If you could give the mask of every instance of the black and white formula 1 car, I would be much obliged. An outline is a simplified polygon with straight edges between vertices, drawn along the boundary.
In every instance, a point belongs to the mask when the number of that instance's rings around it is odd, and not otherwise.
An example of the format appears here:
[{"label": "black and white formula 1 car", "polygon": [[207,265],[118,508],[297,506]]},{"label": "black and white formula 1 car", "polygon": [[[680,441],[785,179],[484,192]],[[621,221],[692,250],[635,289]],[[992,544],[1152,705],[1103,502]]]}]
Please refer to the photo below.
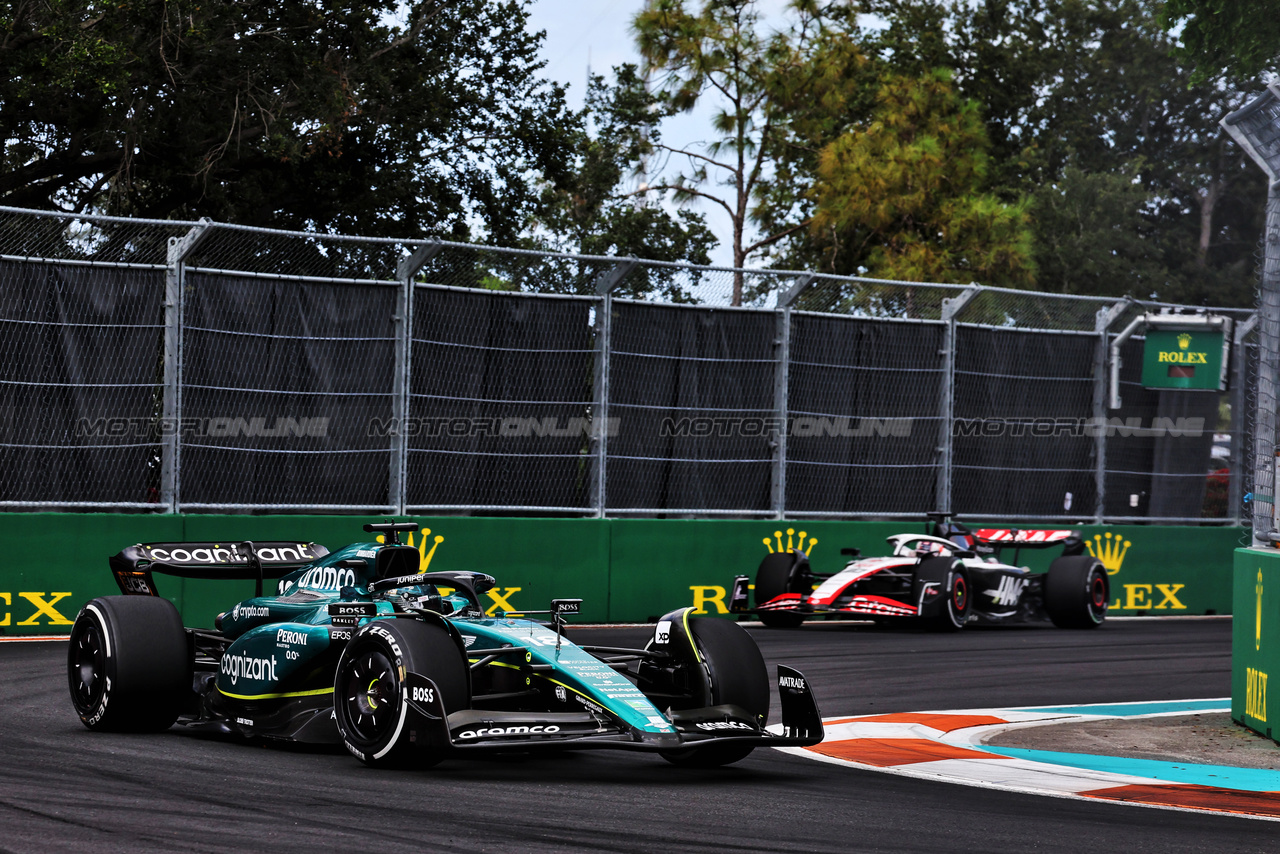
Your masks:
[{"label": "black and white formula 1 car", "polygon": [[[797,550],[770,554],[759,564],[754,585],[754,609],[748,606],[750,578],[737,576],[729,610],[738,613],[755,613],[766,627],[796,627],[809,617],[840,615],[888,621],[904,618],[920,619],[944,630],[958,630],[968,623],[998,623],[1049,619],[1062,628],[1094,628],[1104,621],[1109,600],[1109,576],[1100,561],[1086,553],[1079,532],[1068,530],[970,529],[939,514],[930,514],[929,533],[890,535],[891,557],[861,557],[857,549],[841,550],[853,558],[840,572],[829,574],[812,573],[807,555]],[[1016,565],[1022,549],[1044,549],[1062,547],[1062,555],[1052,561],[1046,573]],[[1000,559],[1009,548],[1014,549],[1013,564]]]}]

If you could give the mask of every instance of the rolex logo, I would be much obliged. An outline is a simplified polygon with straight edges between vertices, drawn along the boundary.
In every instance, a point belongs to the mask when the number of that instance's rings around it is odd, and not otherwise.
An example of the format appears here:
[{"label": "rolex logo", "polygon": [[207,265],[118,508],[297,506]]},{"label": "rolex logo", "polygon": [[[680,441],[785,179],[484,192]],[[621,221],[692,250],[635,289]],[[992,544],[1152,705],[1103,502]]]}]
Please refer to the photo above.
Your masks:
[{"label": "rolex logo", "polygon": [[1178,345],[1180,349],[1188,349],[1192,340],[1192,336],[1188,333],[1182,333],[1177,336]]},{"label": "rolex logo", "polygon": [[[428,551],[428,538],[431,533],[431,529],[421,529],[420,533],[421,541],[416,547],[420,555],[420,562],[419,573],[427,572],[432,559],[438,547],[445,538],[441,535],[436,535],[431,542],[430,548]],[[414,536],[411,531],[407,536],[407,545],[415,547]],[[376,538],[376,542],[385,542],[385,535],[379,534]]]},{"label": "rolex logo", "polygon": [[1085,540],[1085,545],[1089,552],[1102,563],[1109,575],[1116,575],[1119,571],[1131,542],[1107,532],[1104,539],[1103,535],[1095,535],[1092,542]]},{"label": "rolex logo", "polygon": [[770,553],[778,553],[794,551],[804,552],[807,556],[811,556],[811,551],[818,541],[816,538],[808,538],[808,543],[806,547],[807,532],[803,531],[798,532],[798,542],[795,539],[797,532],[789,527],[786,531],[786,542],[784,547],[782,531],[774,531],[774,539],[767,537],[763,538],[763,543],[768,549]]},{"label": "rolex logo", "polygon": [[1256,596],[1255,643],[1255,650],[1260,652],[1261,640],[1262,614],[1263,579],[1263,575],[1260,568],[1257,575],[1256,590]]}]

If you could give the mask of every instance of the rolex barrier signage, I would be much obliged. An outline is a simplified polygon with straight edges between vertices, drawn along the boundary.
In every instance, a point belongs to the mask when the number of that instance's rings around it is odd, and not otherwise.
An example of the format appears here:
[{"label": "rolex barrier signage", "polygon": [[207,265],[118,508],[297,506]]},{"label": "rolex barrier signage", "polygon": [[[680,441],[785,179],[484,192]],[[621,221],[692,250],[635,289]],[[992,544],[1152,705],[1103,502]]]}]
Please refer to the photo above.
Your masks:
[{"label": "rolex barrier signage", "polygon": [[1280,713],[1280,695],[1273,696],[1270,677],[1280,672],[1280,551],[1248,548],[1236,550],[1233,577],[1233,593],[1235,604],[1232,638],[1232,683],[1231,698],[1232,718],[1238,723],[1268,737],[1280,736],[1280,728],[1273,734],[1276,718]]},{"label": "rolex barrier signage", "polygon": [[1226,339],[1222,330],[1206,329],[1185,330],[1161,328],[1153,328],[1146,331],[1143,360],[1142,381],[1143,387],[1157,389],[1219,390],[1225,389],[1227,357]]},{"label": "rolex barrier signage", "polygon": [[[888,554],[887,535],[923,530],[923,523],[877,522],[407,517],[421,526],[407,542],[418,551],[420,570],[479,570],[494,575],[499,584],[481,597],[489,615],[547,608],[553,598],[582,598],[581,622],[644,622],[687,604],[701,614],[728,616],[728,594],[737,573],[753,577],[762,558],[771,552],[803,549],[817,572],[833,573],[846,563],[841,548],[858,547],[867,557]],[[0,538],[6,543],[6,570],[0,574],[0,635],[66,635],[81,605],[95,596],[118,594],[106,558],[135,543],[275,541],[317,542],[333,549],[368,538],[359,526],[377,516],[178,516],[107,514],[0,514]],[[1233,527],[1123,526],[1065,526],[1080,532],[1088,549],[1106,567],[1111,585],[1111,614],[1136,616],[1227,614],[1232,610],[1231,557],[1241,533]],[[159,593],[177,604],[187,626],[210,627],[217,613],[252,595],[253,582],[155,576]],[[1016,562],[1043,572],[1059,550],[1023,550]]]}]

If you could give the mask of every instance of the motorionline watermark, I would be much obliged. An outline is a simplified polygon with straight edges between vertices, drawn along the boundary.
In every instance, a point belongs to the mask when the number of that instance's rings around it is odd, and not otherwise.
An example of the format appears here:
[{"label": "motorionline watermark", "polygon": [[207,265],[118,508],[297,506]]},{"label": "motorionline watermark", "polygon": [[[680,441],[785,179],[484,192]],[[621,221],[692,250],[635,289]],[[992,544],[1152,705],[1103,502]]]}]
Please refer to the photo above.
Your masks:
[{"label": "motorionline watermark", "polygon": [[211,416],[192,418],[102,417],[94,418],[80,418],[76,425],[76,436],[90,438],[147,438],[170,436],[197,438],[257,437],[324,438],[328,436],[330,417],[264,416]]},{"label": "motorionline watermark", "polygon": [[1201,417],[1155,417],[1145,427],[1141,417],[1117,418],[1029,418],[1025,419],[959,418],[952,423],[952,435],[956,437],[984,438],[1033,437],[1040,438],[1117,437],[1199,437],[1205,433],[1205,419]]},{"label": "motorionline watermark", "polygon": [[[486,437],[509,438],[538,437],[579,437],[597,438],[600,434],[601,420],[586,417],[530,416],[511,415],[488,417],[454,417],[440,416],[405,418],[373,418],[368,423],[366,435],[376,437],[407,436],[433,438],[471,438]],[[609,437],[619,436],[621,419],[616,417],[604,418],[604,434]]]},{"label": "motorionline watermark", "polygon": [[784,431],[788,437],[907,437],[911,435],[913,418],[873,418],[806,416],[793,416],[786,418],[768,416],[744,417],[698,417],[664,418],[659,424],[659,435],[664,438],[763,437],[782,435]]}]

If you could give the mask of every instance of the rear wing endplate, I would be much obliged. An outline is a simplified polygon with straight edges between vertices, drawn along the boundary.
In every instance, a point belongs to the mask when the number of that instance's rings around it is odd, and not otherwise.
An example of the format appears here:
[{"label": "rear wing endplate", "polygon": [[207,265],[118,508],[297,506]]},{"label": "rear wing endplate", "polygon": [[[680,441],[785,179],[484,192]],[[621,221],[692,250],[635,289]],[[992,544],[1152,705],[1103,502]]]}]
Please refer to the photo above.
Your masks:
[{"label": "rear wing endplate", "polygon": [[156,572],[184,578],[228,580],[255,580],[261,596],[263,578],[278,578],[329,554],[328,549],[320,544],[291,542],[235,543],[190,542],[137,544],[126,548],[109,558],[110,568],[122,592],[127,595],[158,595],[152,573]]}]

